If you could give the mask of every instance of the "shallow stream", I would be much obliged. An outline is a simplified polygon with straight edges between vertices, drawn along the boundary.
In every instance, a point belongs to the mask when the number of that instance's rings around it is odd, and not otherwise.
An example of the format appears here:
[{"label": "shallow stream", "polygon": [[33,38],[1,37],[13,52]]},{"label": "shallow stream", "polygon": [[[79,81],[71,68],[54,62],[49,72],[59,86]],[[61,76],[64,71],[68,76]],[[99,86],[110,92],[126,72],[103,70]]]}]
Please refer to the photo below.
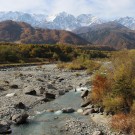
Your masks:
[{"label": "shallow stream", "polygon": [[[89,120],[87,116],[84,116],[76,112],[74,113],[68,114],[64,114],[59,110],[57,110],[57,111],[53,113],[54,112],[42,112],[40,115],[40,113],[34,116],[30,119],[29,118],[28,124],[26,124],[19,126],[12,126],[12,131],[13,129],[12,135],[63,135],[66,133],[63,133],[61,129],[65,126],[66,121],[72,118],[75,118],[81,121],[85,121],[85,122],[89,121]],[[62,96],[51,102],[47,103],[48,108],[54,110],[52,109],[56,110],[56,107],[61,108],[61,109],[71,107],[77,110],[80,108],[81,100],[80,96],[81,94],[80,90],[83,89],[87,89],[85,88],[79,88],[78,87],[77,92],[71,91],[63,96]]]}]

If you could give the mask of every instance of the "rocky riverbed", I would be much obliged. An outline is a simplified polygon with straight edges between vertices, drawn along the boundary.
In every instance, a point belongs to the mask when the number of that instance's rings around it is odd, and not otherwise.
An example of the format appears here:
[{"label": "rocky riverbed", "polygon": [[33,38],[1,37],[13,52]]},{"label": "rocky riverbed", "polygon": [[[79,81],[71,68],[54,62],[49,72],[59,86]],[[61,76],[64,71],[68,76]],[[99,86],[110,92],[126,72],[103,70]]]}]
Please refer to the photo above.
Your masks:
[{"label": "rocky riverbed", "polygon": [[[56,98],[77,87],[81,84],[84,85],[88,82],[90,77],[83,71],[77,71],[73,72],[64,70],[59,70],[56,65],[51,64],[51,65],[36,66],[28,67],[21,67],[13,68],[1,69],[0,72],[0,119],[8,119],[16,112],[25,111],[19,108],[15,108],[15,106],[21,102],[25,105],[28,111],[33,109],[34,108],[38,109],[38,107],[41,103],[43,107],[47,99],[44,98],[46,98],[44,94],[44,93],[48,92],[46,93],[54,94]],[[41,109],[39,110],[43,109],[39,107]],[[32,110],[31,113],[33,113]]]},{"label": "rocky riverbed", "polygon": [[36,66],[26,67],[14,67],[12,68],[0,69],[0,120],[1,121],[0,125],[0,129],[6,129],[10,132],[11,131],[8,124],[4,123],[2,120],[10,122],[11,120],[15,122],[13,124],[23,122],[29,116],[26,114],[30,114],[29,121],[29,125],[21,127],[13,127],[13,135],[40,135],[44,134],[55,135],[113,135],[110,130],[108,126],[108,120],[102,117],[104,114],[90,113],[92,109],[89,109],[89,112],[85,112],[85,108],[81,109],[81,103],[82,101],[81,96],[81,92],[74,92],[77,90],[81,91],[81,88],[85,89],[90,88],[90,76],[84,71],[71,71],[63,69],[58,69],[54,63],[49,65]]}]

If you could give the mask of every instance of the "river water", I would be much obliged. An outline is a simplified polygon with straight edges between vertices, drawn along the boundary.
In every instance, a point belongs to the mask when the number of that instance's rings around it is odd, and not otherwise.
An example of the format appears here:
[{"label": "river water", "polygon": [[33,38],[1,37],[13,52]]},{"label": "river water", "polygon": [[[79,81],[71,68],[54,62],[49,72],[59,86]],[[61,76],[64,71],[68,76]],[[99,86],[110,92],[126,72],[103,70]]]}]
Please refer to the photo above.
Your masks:
[{"label": "river water", "polygon": [[[74,113],[68,114],[64,114],[59,110],[55,111],[57,112],[52,113],[48,112],[44,112],[40,114],[38,114],[34,116],[30,119],[29,119],[28,123],[20,126],[12,126],[12,131],[13,129],[12,135],[63,135],[66,133],[63,133],[61,129],[64,125],[67,120],[71,118],[75,118],[81,121],[88,121],[88,117],[86,116],[84,116],[76,112]],[[53,101],[48,103],[48,108],[54,109],[54,107],[59,106],[60,109],[64,108],[71,107],[75,109],[76,110],[80,108],[81,100],[80,96],[81,94],[80,89],[88,89],[86,88],[79,88],[77,92],[71,91]]]}]

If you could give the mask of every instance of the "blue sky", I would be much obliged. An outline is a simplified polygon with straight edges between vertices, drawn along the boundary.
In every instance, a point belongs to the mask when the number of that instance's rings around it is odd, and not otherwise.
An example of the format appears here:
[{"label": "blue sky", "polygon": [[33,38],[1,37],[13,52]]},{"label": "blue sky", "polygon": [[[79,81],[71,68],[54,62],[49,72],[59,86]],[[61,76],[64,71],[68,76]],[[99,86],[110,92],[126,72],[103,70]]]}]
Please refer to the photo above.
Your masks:
[{"label": "blue sky", "polygon": [[128,16],[135,17],[135,0],[0,0],[0,11],[17,11],[28,12],[37,13],[52,14],[56,14],[60,12],[65,11],[72,14],[77,15],[81,14],[82,13],[89,13],[95,15],[99,17],[106,18],[111,19],[109,18],[114,18]]}]

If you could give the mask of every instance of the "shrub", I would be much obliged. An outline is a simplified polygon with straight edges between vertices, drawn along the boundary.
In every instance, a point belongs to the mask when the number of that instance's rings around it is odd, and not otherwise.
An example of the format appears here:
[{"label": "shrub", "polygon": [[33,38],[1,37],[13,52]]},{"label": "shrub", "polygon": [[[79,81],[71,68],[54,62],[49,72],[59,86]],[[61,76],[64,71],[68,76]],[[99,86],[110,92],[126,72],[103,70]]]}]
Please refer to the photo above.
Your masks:
[{"label": "shrub", "polygon": [[130,134],[134,135],[135,133],[135,116],[134,118],[135,110],[135,59],[134,54],[135,56],[135,51],[121,51],[114,54],[111,60],[112,60],[112,65],[103,67],[107,69],[103,69],[104,71],[106,70],[106,74],[99,73],[95,75],[93,80],[92,81],[93,86],[92,89],[92,93],[90,97],[90,100],[95,103],[104,106],[106,111],[110,111],[115,113],[116,115],[112,117],[112,119],[111,124],[114,129],[125,132],[126,134]]},{"label": "shrub", "polygon": [[134,114],[124,115],[126,114],[121,113],[119,114],[117,114],[113,116],[111,120],[111,124],[112,128],[120,132],[128,134],[135,135],[135,119]]},{"label": "shrub", "polygon": [[104,98],[103,101],[103,106],[105,106],[105,111],[110,112],[115,112],[116,113],[121,112],[124,106],[124,102],[125,103],[122,97],[114,97],[108,96]]},{"label": "shrub", "polygon": [[131,133],[132,128],[131,124],[132,126],[132,123],[130,119],[127,115],[121,113],[121,114],[114,115],[112,118],[111,123],[112,128],[120,132],[121,131],[128,134]]},{"label": "shrub", "polygon": [[92,83],[93,85],[93,87],[91,95],[91,100],[96,103],[102,102],[103,98],[106,93],[107,87],[107,80],[106,76],[100,74],[96,74],[94,78]]},{"label": "shrub", "polygon": [[98,62],[94,61],[91,60],[88,65],[87,68],[87,72],[88,74],[92,74],[94,71],[98,70],[101,66],[102,65]]}]

